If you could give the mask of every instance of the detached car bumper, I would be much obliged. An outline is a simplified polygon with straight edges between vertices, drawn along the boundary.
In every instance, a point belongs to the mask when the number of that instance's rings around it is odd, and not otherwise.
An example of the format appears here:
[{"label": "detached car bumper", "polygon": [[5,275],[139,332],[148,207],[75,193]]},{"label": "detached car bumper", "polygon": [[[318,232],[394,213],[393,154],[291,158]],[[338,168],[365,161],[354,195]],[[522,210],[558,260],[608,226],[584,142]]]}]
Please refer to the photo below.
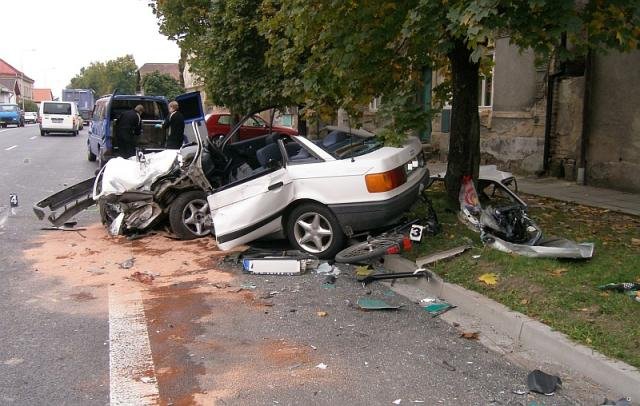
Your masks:
[{"label": "detached car bumper", "polygon": [[389,199],[383,201],[369,202],[362,202],[342,204],[328,205],[336,216],[346,234],[350,234],[356,232],[384,227],[394,223],[400,217],[415,203],[419,195],[424,189],[429,180],[430,175],[427,169],[421,179],[413,186],[402,193]]}]

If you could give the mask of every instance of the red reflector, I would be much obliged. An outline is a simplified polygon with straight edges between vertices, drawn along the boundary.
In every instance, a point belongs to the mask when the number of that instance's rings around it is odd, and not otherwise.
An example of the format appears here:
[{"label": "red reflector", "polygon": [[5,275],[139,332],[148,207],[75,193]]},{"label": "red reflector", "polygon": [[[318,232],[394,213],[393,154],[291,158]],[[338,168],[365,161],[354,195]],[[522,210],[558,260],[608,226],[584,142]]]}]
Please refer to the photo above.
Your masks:
[{"label": "red reflector", "polygon": [[396,245],[393,246],[387,249],[386,253],[391,255],[392,254],[399,254],[400,252],[400,247]]},{"label": "red reflector", "polygon": [[412,249],[412,242],[409,237],[406,237],[406,235],[403,239],[403,249],[404,251],[408,251]]}]

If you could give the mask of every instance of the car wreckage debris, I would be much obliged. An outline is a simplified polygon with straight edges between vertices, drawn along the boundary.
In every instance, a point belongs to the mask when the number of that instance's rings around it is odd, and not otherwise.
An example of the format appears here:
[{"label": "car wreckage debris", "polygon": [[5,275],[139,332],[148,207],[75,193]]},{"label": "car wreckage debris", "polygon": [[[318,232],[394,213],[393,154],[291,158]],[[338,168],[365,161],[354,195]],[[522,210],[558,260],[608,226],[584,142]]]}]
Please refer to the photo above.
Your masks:
[{"label": "car wreckage debris", "polygon": [[367,298],[358,298],[357,303],[358,307],[363,310],[396,310],[400,308],[400,305],[392,305],[384,301],[379,299]]},{"label": "car wreckage debris", "polygon": [[416,259],[416,263],[419,267],[423,267],[437,262],[455,257],[463,253],[472,248],[473,247],[469,244],[464,245],[447,250],[438,252]]},{"label": "car wreckage debris", "polygon": [[601,290],[606,290],[624,293],[629,296],[629,298],[636,302],[640,303],[640,283],[628,282],[624,283],[611,283],[597,287]]},{"label": "car wreckage debris", "polygon": [[385,273],[370,274],[365,276],[357,276],[357,281],[365,285],[375,281],[382,280],[393,279],[391,280],[415,277],[417,278],[422,277],[431,278],[431,273],[427,269],[419,268],[412,272]]},{"label": "car wreckage debris", "polygon": [[503,252],[538,258],[555,258],[588,259],[592,257],[594,252],[594,243],[579,243],[563,238],[543,238],[542,231],[526,212],[526,205],[512,192],[514,204],[500,207],[493,207],[489,204],[482,207],[471,176],[464,176],[462,183],[459,196],[460,207],[459,218],[469,228],[479,233],[482,241],[486,246]]}]

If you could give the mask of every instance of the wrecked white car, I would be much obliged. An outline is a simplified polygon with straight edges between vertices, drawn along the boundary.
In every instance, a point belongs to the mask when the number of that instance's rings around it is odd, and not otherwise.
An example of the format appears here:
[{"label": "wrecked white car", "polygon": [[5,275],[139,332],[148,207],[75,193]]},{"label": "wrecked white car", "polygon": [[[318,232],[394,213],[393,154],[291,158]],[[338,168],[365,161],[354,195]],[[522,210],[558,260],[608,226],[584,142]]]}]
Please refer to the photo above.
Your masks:
[{"label": "wrecked white car", "polygon": [[346,237],[360,231],[382,227],[394,223],[417,199],[429,177],[420,141],[411,137],[403,147],[386,147],[372,133],[329,126],[327,135],[319,140],[274,133],[244,141],[232,142],[243,121],[242,119],[228,135],[216,145],[209,140],[203,121],[192,123],[189,133],[195,144],[178,150],[168,150],[125,160],[110,160],[97,177],[71,187],[36,204],[34,208],[38,217],[43,218],[47,209],[52,211],[48,219],[58,226],[81,210],[97,202],[104,222],[115,232],[143,230],[168,217],[172,231],[180,238],[194,238],[213,233],[221,249],[229,249],[273,233],[283,233],[295,248],[322,258],[331,258],[345,245]]}]

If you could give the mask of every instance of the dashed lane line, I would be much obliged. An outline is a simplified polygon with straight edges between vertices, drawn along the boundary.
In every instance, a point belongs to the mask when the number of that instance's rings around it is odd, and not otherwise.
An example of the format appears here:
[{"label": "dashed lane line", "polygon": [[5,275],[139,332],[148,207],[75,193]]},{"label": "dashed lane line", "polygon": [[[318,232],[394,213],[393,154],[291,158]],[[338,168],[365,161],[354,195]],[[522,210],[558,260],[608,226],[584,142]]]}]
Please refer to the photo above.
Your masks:
[{"label": "dashed lane line", "polygon": [[152,356],[146,320],[140,291],[130,292],[124,292],[111,286],[108,290],[109,304],[109,356],[110,378],[110,405],[155,405],[159,403],[159,391]]},{"label": "dashed lane line", "polygon": [[9,151],[17,147],[19,145],[15,145],[11,146],[7,148],[5,148],[5,151]]},{"label": "dashed lane line", "polygon": [[33,136],[28,139],[32,140],[38,138],[36,137],[38,136]]}]

